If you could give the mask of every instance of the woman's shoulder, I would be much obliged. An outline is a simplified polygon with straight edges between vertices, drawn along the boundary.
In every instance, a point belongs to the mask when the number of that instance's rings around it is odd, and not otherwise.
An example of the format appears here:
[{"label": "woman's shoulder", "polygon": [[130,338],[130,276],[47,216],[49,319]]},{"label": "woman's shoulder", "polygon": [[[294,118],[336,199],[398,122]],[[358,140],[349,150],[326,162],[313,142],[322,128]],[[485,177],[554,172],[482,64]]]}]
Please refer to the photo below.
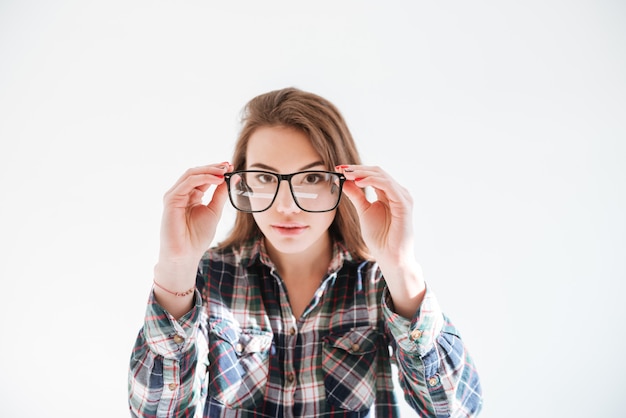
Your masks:
[{"label": "woman's shoulder", "polygon": [[205,265],[218,263],[219,264],[242,265],[247,265],[258,257],[259,253],[259,245],[258,240],[250,240],[242,244],[235,246],[236,245],[222,246],[218,245],[210,248],[205,252],[200,263]]}]

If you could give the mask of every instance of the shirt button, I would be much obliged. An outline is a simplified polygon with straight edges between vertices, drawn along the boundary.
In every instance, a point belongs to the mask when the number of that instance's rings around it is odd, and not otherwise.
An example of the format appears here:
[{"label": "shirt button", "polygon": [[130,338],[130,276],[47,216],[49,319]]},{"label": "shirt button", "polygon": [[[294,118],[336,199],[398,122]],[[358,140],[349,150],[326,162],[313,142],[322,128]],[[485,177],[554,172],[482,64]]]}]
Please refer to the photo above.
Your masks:
[{"label": "shirt button", "polygon": [[289,330],[289,334],[292,336],[294,336],[295,335],[297,331],[295,327],[293,327]]},{"label": "shirt button", "polygon": [[182,344],[180,343],[184,342],[184,338],[178,334],[174,336],[173,339],[176,344]]},{"label": "shirt button", "polygon": [[238,353],[242,353],[244,349],[243,345],[240,343],[238,343],[235,348]]},{"label": "shirt button", "polygon": [[428,379],[428,382],[429,386],[433,387],[437,385],[439,382],[439,380],[437,376],[432,376],[432,377]]},{"label": "shirt button", "polygon": [[410,335],[412,340],[415,341],[417,341],[420,337],[421,339],[422,334],[423,334],[421,330],[417,329],[416,329],[412,331]]},{"label": "shirt button", "polygon": [[360,348],[360,346],[358,344],[354,343],[351,346],[351,350],[354,352],[358,352]]},{"label": "shirt button", "polygon": [[295,379],[295,374],[292,372],[287,374],[287,378],[288,382],[293,383]]},{"label": "shirt button", "polygon": [[177,385],[176,383],[170,383],[168,386],[169,389],[173,391],[174,390],[176,389]]}]

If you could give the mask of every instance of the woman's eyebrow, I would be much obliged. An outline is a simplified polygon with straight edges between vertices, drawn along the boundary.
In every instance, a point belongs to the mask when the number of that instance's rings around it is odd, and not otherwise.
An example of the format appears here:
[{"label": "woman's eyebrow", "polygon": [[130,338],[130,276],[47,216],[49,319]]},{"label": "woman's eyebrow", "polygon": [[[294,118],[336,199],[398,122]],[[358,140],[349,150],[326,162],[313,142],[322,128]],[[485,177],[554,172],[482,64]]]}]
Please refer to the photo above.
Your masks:
[{"label": "woman's eyebrow", "polygon": [[[249,168],[256,168],[265,170],[270,171],[276,172],[280,171],[278,170],[274,167],[261,163],[254,163],[249,166]],[[324,166],[324,163],[321,161],[318,161],[311,163],[304,166],[299,169],[299,171],[303,171],[318,166]]]}]

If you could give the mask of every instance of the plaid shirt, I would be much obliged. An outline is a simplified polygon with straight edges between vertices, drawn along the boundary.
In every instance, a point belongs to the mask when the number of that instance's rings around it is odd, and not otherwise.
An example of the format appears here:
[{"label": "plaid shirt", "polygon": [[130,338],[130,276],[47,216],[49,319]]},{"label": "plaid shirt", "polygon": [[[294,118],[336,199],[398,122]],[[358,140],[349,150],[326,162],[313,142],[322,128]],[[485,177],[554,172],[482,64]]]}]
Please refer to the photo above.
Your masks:
[{"label": "plaid shirt", "polygon": [[293,317],[284,284],[266,253],[261,239],[235,251],[208,250],[199,266],[195,307],[178,321],[157,304],[151,292],[143,327],[139,333],[131,358],[129,374],[129,403],[132,417],[399,417],[399,409],[393,386],[391,362],[396,362],[405,398],[420,417],[467,417],[476,415],[482,404],[479,377],[456,329],[442,313],[432,292],[428,288],[422,306],[410,321],[395,314],[381,271],[374,262],[355,260],[337,243],[327,274],[300,319]]}]

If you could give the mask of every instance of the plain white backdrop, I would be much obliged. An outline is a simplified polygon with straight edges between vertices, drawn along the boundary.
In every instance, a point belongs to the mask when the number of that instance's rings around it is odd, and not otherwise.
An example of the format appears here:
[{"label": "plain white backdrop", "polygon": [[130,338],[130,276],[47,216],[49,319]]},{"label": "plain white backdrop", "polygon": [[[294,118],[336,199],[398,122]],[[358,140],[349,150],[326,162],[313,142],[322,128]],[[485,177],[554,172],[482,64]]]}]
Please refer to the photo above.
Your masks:
[{"label": "plain white backdrop", "polygon": [[[460,329],[481,373],[486,403],[481,417],[620,417],[626,385],[624,321],[626,317],[626,71],[626,6],[620,1],[372,1],[83,1],[0,1],[0,415],[4,417],[127,417],[127,367],[133,343],[142,321],[157,254],[162,195],[188,167],[230,159],[242,106],[254,95],[291,85],[326,96],[342,110],[368,164],[383,166],[411,191],[415,201],[416,255],[443,308]],[[227,209],[219,234],[226,234],[234,213]]]}]

